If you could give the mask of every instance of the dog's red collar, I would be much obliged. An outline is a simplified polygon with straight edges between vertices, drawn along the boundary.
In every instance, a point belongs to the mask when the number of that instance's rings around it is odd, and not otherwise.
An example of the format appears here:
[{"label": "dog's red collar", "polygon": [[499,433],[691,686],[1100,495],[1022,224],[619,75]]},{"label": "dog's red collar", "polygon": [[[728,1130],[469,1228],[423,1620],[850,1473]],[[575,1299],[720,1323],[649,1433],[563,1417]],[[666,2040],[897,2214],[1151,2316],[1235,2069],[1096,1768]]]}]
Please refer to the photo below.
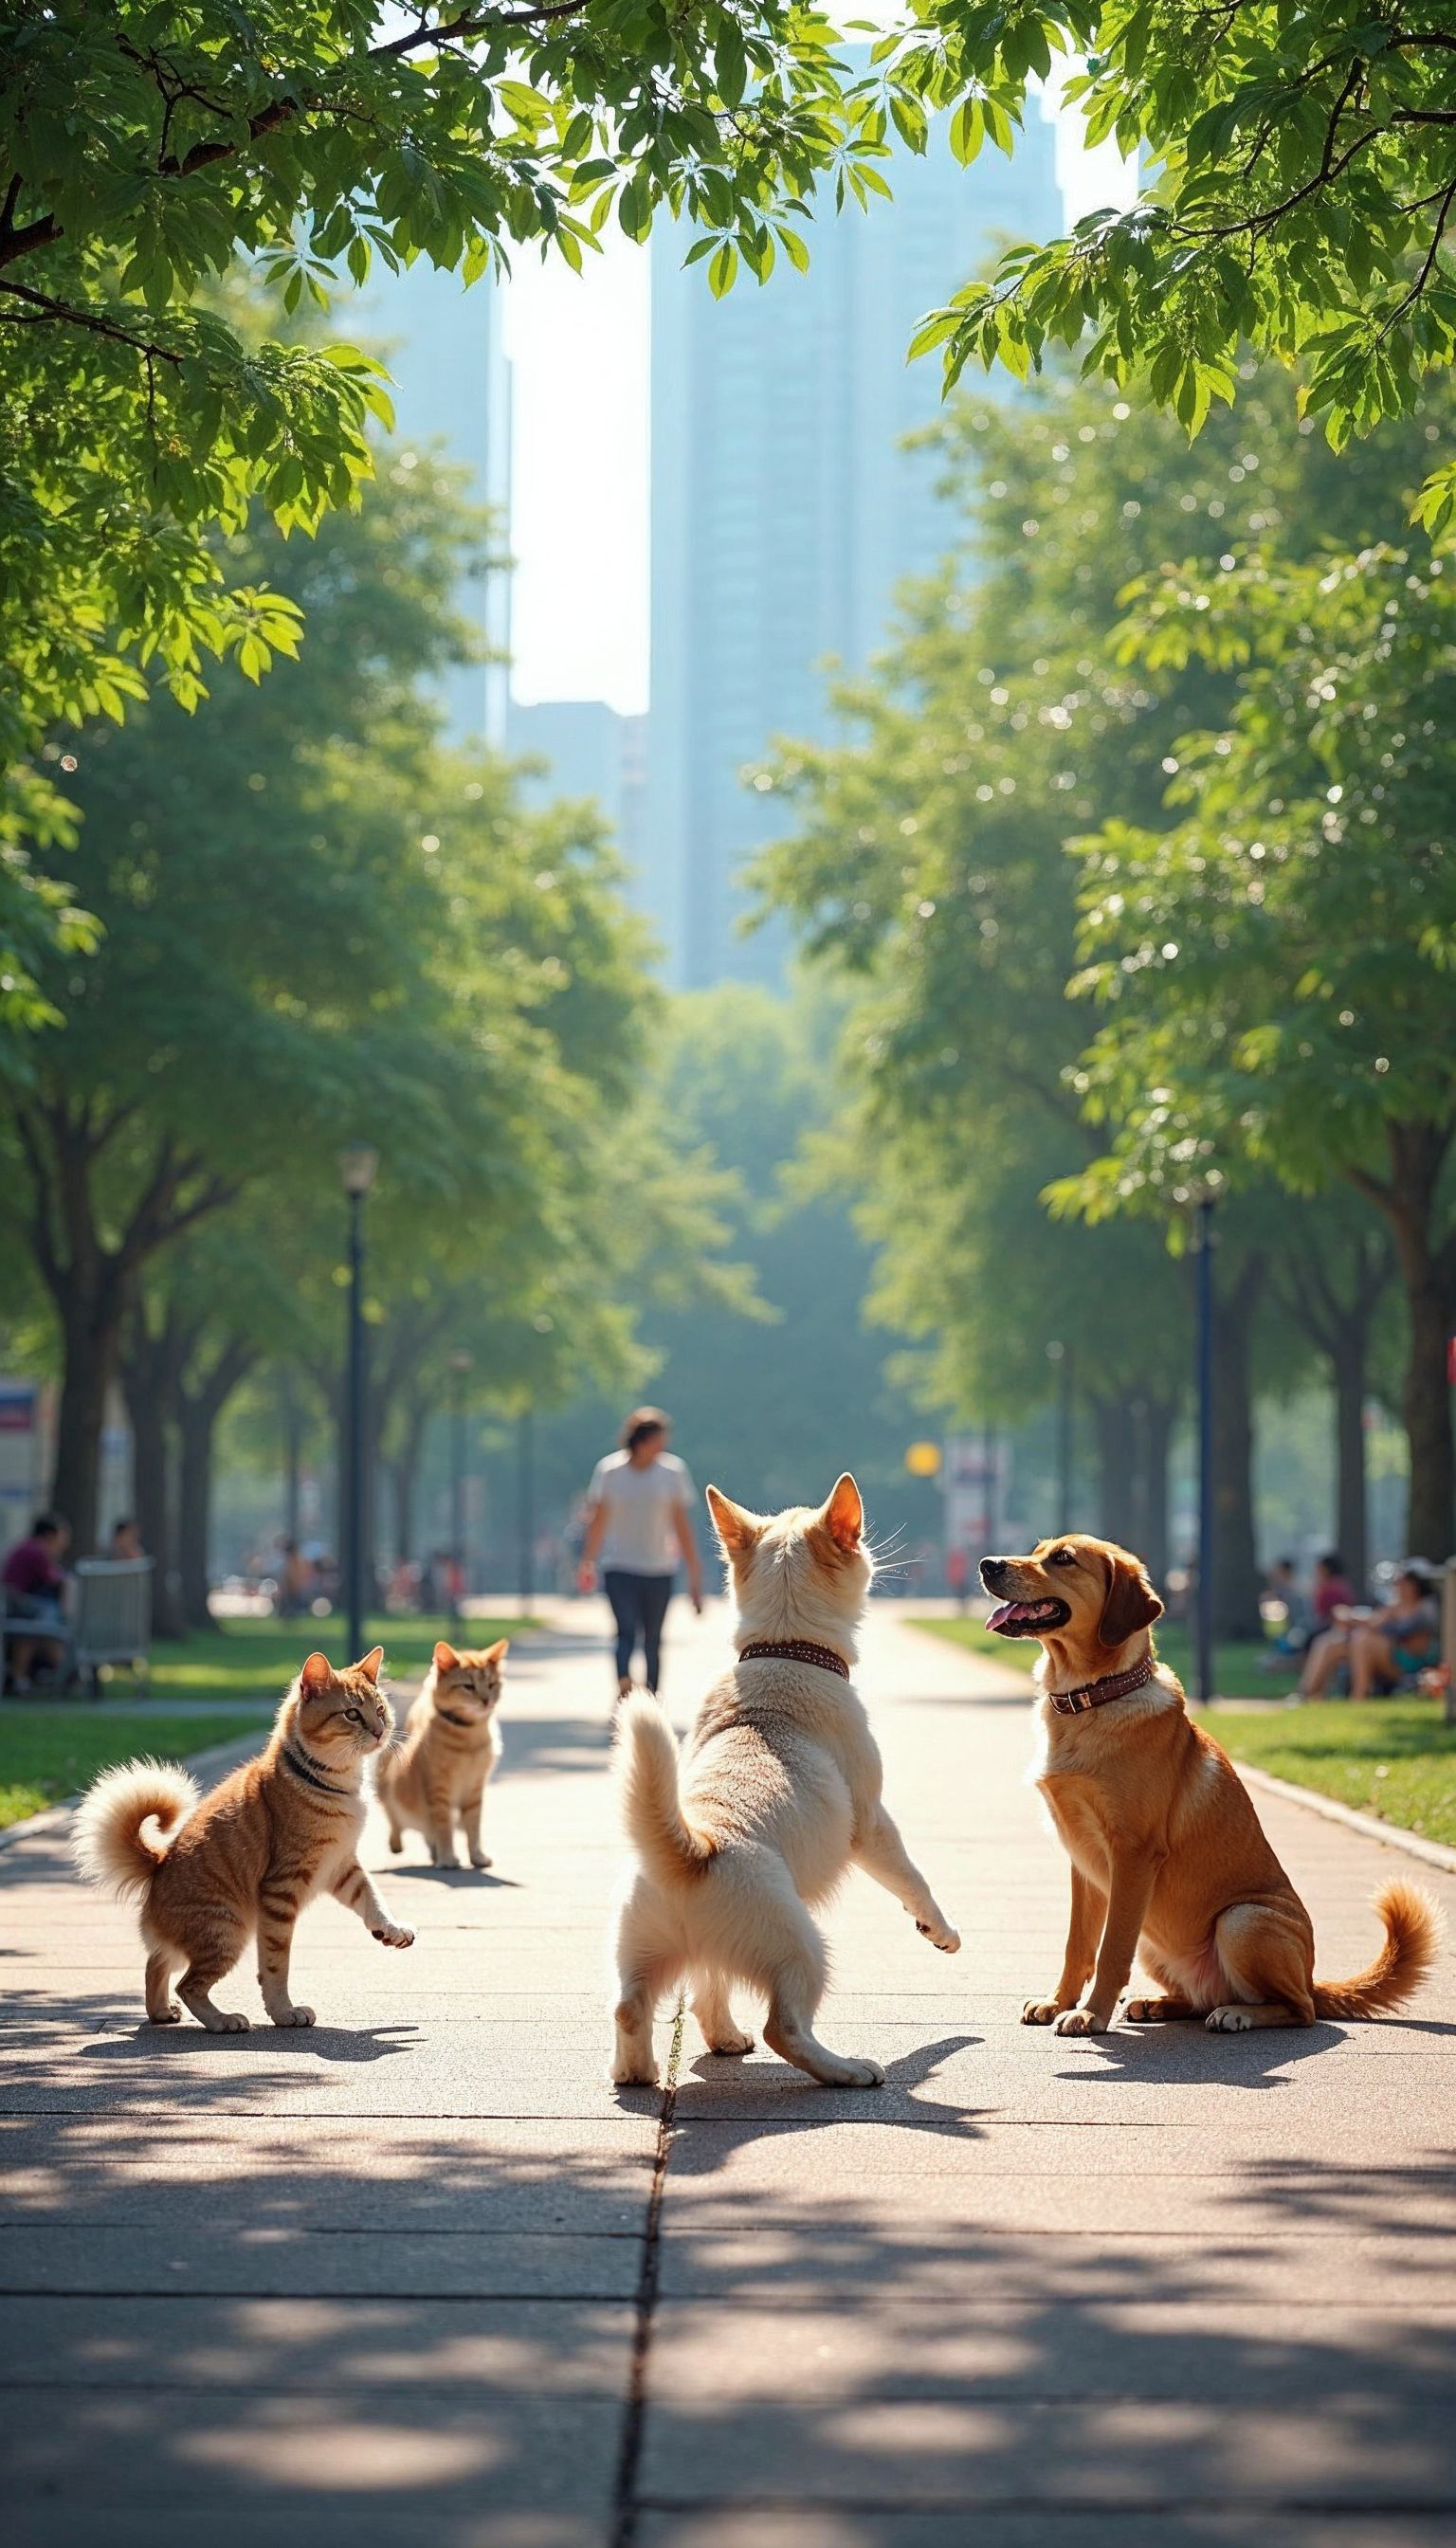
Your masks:
[{"label": "dog's red collar", "polygon": [[1077,1715],[1130,1694],[1147,1684],[1153,1678],[1154,1662],[1150,1652],[1138,1664],[1119,1674],[1110,1676],[1067,1692],[1046,1693],[1048,1703],[1055,1712],[1064,1715]]},{"label": "dog's red collar", "polygon": [[848,1681],[850,1677],[850,1666],[844,1658],[828,1647],[806,1639],[789,1639],[780,1641],[754,1641],[740,1649],[739,1660],[775,1659],[803,1662],[831,1672]]}]

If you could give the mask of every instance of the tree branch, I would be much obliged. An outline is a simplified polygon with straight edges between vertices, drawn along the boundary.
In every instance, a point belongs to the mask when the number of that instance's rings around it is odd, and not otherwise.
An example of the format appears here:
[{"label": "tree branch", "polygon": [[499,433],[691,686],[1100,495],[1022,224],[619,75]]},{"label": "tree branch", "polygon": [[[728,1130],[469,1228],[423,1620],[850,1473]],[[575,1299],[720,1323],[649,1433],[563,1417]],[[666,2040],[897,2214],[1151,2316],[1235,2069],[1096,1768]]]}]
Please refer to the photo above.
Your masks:
[{"label": "tree branch", "polygon": [[[0,281],[0,291],[27,304],[41,318],[75,325],[143,354],[149,363],[160,359],[178,367],[182,358],[177,351],[137,335],[99,312],[86,310],[14,281]],[[0,264],[5,261],[4,250],[0,247]]]}]

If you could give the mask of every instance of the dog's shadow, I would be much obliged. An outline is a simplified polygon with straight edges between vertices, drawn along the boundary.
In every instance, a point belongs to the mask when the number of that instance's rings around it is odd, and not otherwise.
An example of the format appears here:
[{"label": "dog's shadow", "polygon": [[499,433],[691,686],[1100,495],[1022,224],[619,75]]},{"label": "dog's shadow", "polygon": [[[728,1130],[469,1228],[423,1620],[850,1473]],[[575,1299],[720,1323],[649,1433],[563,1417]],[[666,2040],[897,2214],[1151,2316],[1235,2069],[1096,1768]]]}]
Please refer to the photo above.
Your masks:
[{"label": "dog's shadow", "polygon": [[681,2149],[674,2162],[677,2173],[711,2173],[743,2141],[786,2127],[811,2131],[848,2123],[878,2124],[967,2138],[980,2137],[982,2110],[918,2094],[948,2061],[985,2041],[979,2035],[964,2033],[940,2039],[884,2063],[884,2084],[874,2088],[824,2087],[793,2065],[777,2059],[758,2060],[700,2050],[689,2060],[684,2057],[667,2088],[617,2087],[614,2097],[623,2111],[634,2114],[670,2113],[674,2127],[696,2125],[729,2128],[692,2137],[693,2156]]},{"label": "dog's shadow", "polygon": [[1265,2091],[1290,2087],[1290,2064],[1329,2053],[1345,2043],[1348,2029],[1320,2020],[1308,2029],[1298,2027],[1253,2029],[1238,2033],[1211,2033],[1200,2018],[1135,2026],[1117,2020],[1105,2033],[1074,2038],[1051,2038],[1057,2049],[1071,2053],[1071,2066],[1058,2067],[1052,2074],[1058,2081],[1082,2086],[1222,2087]]}]

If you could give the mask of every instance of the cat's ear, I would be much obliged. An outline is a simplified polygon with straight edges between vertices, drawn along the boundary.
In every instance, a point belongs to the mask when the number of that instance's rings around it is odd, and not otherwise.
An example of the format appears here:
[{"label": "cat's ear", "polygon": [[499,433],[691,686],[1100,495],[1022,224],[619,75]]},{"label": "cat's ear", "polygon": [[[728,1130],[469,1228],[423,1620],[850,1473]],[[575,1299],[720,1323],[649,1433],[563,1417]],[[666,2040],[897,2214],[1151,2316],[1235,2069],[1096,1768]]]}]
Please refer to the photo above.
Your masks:
[{"label": "cat's ear", "polygon": [[300,1691],[306,1695],[315,1695],[326,1688],[333,1678],[332,1669],[325,1655],[318,1651],[309,1656],[302,1668],[300,1675]]},{"label": "cat's ear", "polygon": [[457,1652],[448,1642],[441,1640],[436,1643],[433,1652],[433,1663],[437,1671],[450,1671],[456,1667],[459,1660]]},{"label": "cat's ear", "polygon": [[493,1644],[486,1652],[484,1659],[487,1665],[501,1664],[508,1650],[510,1641],[508,1637],[504,1637]]},{"label": "cat's ear", "polygon": [[356,1668],[372,1682],[377,1683],[385,1652],[383,1646],[376,1646],[369,1654],[362,1658]]}]

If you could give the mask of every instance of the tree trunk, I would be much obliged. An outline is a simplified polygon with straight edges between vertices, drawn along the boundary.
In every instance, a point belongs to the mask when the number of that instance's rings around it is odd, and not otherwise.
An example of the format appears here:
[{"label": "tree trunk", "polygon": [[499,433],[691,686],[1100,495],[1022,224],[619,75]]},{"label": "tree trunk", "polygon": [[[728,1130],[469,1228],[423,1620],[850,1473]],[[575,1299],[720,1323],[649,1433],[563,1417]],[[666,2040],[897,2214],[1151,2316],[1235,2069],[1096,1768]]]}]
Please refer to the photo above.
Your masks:
[{"label": "tree trunk", "polygon": [[1403,1415],[1410,1453],[1410,1488],[1406,1539],[1408,1550],[1440,1564],[1452,1553],[1456,1474],[1446,1363],[1448,1328],[1447,1309],[1424,1228],[1405,1233],[1398,1228],[1398,1245],[1406,1283],[1410,1329],[1410,1348],[1403,1392]]},{"label": "tree trunk", "polygon": [[153,1560],[152,1634],[159,1641],[177,1640],[185,1633],[177,1578],[172,1434],[176,1406],[179,1343],[174,1319],[168,1309],[160,1333],[153,1334],[147,1324],[143,1306],[138,1304],[126,1331],[119,1367],[134,1442],[134,1506],[143,1547]]},{"label": "tree trunk", "polygon": [[217,1423],[227,1402],[256,1360],[255,1350],[235,1337],[224,1347],[204,1381],[180,1392],[178,1426],[181,1454],[178,1547],[182,1609],[190,1628],[207,1631],[218,1627],[209,1603],[214,1442]]},{"label": "tree trunk", "polygon": [[1368,1573],[1368,1514],[1364,1413],[1366,1390],[1366,1353],[1363,1333],[1330,1355],[1334,1402],[1335,1502],[1334,1543],[1343,1558],[1348,1576],[1362,1598]]},{"label": "tree trunk", "polygon": [[1137,1547],[1155,1586],[1166,1585],[1169,1557],[1169,1464],[1177,1405],[1172,1399],[1148,1398],[1141,1403],[1138,1473],[1139,1499]]},{"label": "tree trunk", "polygon": [[1351,1171],[1356,1188],[1386,1214],[1393,1231],[1407,1299],[1410,1340],[1403,1395],[1403,1416],[1409,1444],[1410,1486],[1406,1539],[1408,1551],[1439,1564],[1451,1553],[1456,1515],[1456,1460],[1446,1360],[1453,1305],[1445,1272],[1439,1260],[1434,1229],[1437,1191],[1450,1144],[1450,1133],[1433,1124],[1392,1123],[1386,1128],[1391,1166],[1389,1181]]},{"label": "tree trunk", "polygon": [[284,1445],[284,1536],[296,1545],[301,1535],[303,1427],[294,1374],[286,1369],[281,1376]]},{"label": "tree trunk", "polygon": [[50,1497],[51,1505],[70,1523],[74,1553],[83,1556],[96,1552],[99,1515],[101,1441],[108,1390],[117,1370],[120,1336],[120,1316],[83,1293],[73,1292],[61,1309],[64,1360]]},{"label": "tree trunk", "polygon": [[1250,1252],[1221,1295],[1216,1287],[1214,1319],[1214,1509],[1215,1543],[1213,1621],[1217,1639],[1255,1638],[1262,1634],[1252,1477],[1254,1434],[1250,1366],[1253,1331],[1269,1266],[1262,1251]]},{"label": "tree trunk", "polygon": [[1122,1544],[1129,1545],[1137,1529],[1137,1495],[1135,1477],[1137,1446],[1134,1413],[1129,1400],[1121,1394],[1109,1398],[1090,1397],[1098,1467],[1098,1535]]},{"label": "tree trunk", "polygon": [[395,1563],[410,1563],[416,1555],[416,1503],[419,1469],[429,1411],[417,1397],[403,1421],[397,1445],[388,1465],[393,1491],[395,1518]]}]

